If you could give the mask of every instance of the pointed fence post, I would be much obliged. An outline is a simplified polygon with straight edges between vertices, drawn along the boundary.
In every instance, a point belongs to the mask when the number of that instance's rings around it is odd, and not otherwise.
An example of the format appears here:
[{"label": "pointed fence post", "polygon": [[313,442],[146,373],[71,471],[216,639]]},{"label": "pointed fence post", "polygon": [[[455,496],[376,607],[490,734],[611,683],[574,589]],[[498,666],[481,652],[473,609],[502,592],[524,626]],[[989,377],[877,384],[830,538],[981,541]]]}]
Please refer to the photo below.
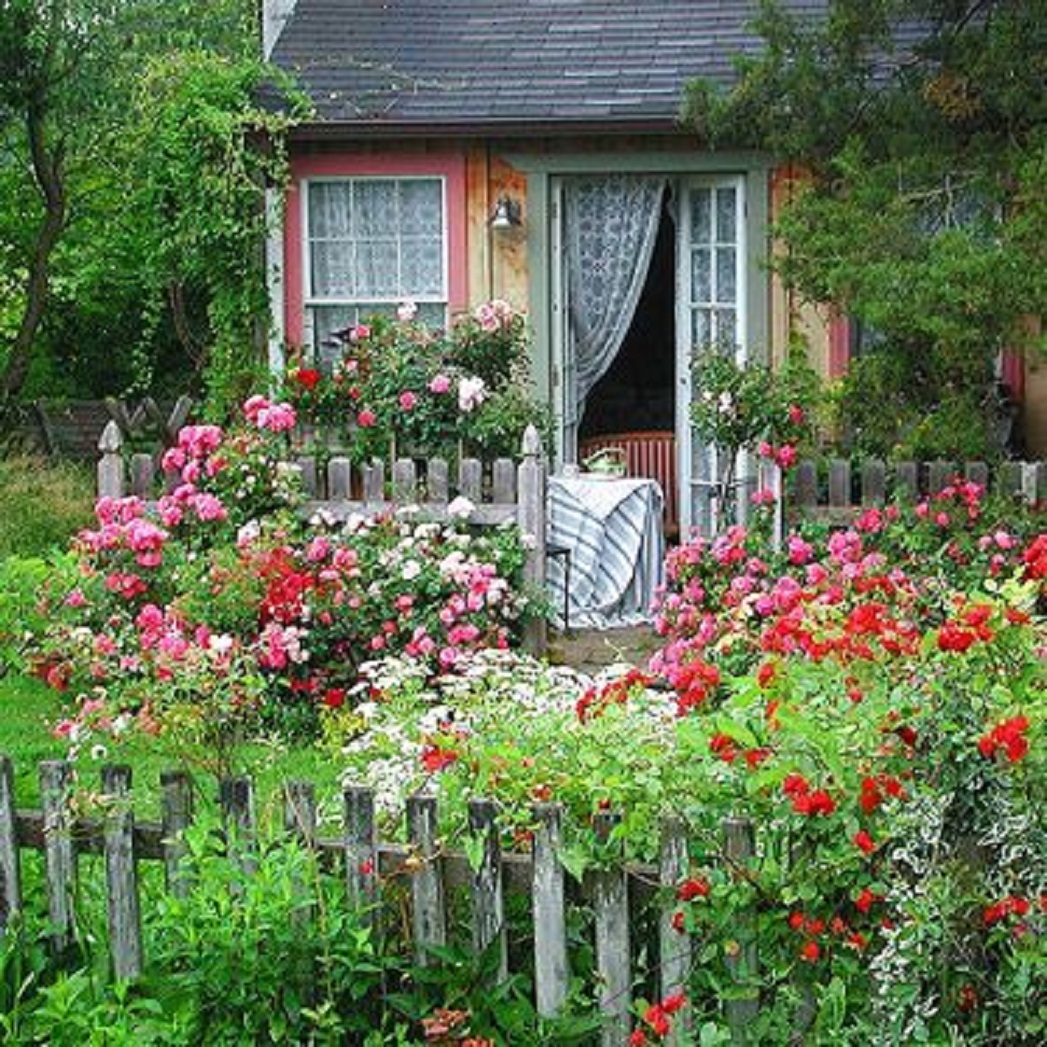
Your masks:
[{"label": "pointed fence post", "polygon": [[21,883],[20,862],[16,827],[12,762],[8,756],[0,754],[0,939],[5,929],[21,910]]},{"label": "pointed fence post", "polygon": [[191,823],[193,798],[191,781],[186,771],[170,770],[161,773],[161,814],[163,859],[167,889],[176,897],[185,898],[189,891],[189,878],[181,863],[189,852],[183,835]]},{"label": "pointed fence post", "polygon": [[52,929],[52,948],[58,956],[64,954],[73,941],[75,921],[73,902],[75,892],[76,860],[72,835],[72,819],[69,807],[71,771],[66,761],[52,761],[41,762],[39,769],[41,804],[43,812],[44,847],[49,916]]},{"label": "pointed fence post", "polygon": [[101,457],[97,465],[97,494],[99,498],[107,497],[116,498],[123,497],[125,490],[125,468],[122,454],[123,438],[120,428],[115,420],[110,420],[106,425],[99,440],[98,447]]},{"label": "pointed fence post", "polygon": [[[759,1011],[759,992],[755,985],[758,963],[755,924],[753,917],[740,918],[736,929],[736,949],[728,956],[727,966],[737,987],[726,1005],[727,1023],[734,1043],[749,1043],[749,1029]],[[752,823],[748,818],[725,818],[722,827],[725,856],[732,871],[745,869],[756,851]]]},{"label": "pointed fence post", "polygon": [[[600,869],[593,874],[594,892],[596,960],[599,980],[599,1007],[603,1017],[601,1040],[602,1047],[621,1047],[628,1035],[631,993],[629,914],[627,877],[620,854],[616,852],[616,861],[609,867]],[[605,844],[620,821],[620,814],[605,811],[597,814],[594,820],[597,839]]]},{"label": "pointed fence post", "polygon": [[508,978],[508,958],[503,891],[501,853],[495,805],[491,800],[475,799],[468,803],[468,816],[470,832],[482,839],[482,849],[479,864],[473,871],[471,887],[473,914],[473,941],[478,952],[483,952],[495,942],[497,950],[496,982],[501,983]]},{"label": "pointed fence post", "polygon": [[423,967],[432,963],[431,948],[446,945],[446,911],[443,881],[437,842],[437,803],[435,797],[417,793],[407,798],[406,811],[408,838],[413,852],[411,856],[411,886],[414,947],[416,962]]},{"label": "pointed fence post", "polygon": [[[688,871],[687,826],[681,817],[674,816],[663,819],[660,854],[660,881],[667,898],[662,908],[659,924],[659,947],[661,994],[663,998],[686,990],[692,962],[692,951],[689,933],[676,927],[674,920],[678,907],[677,892]],[[676,1047],[692,1042],[690,1035],[692,1020],[691,1010],[688,1005],[680,1014],[672,1029],[668,1043]]]},{"label": "pointed fence post", "polygon": [[375,906],[378,899],[379,877],[374,789],[356,786],[346,786],[343,792],[345,836],[345,853],[347,884],[350,903],[359,914],[362,923],[376,928],[378,921]]},{"label": "pointed fence post", "polygon": [[[527,426],[523,439],[523,459],[518,470],[518,498],[517,521],[527,553],[524,568],[524,583],[532,593],[544,594],[545,583],[546,537],[546,470],[539,434],[534,424]],[[535,617],[525,625],[524,647],[530,654],[540,655],[544,653],[547,643],[547,624],[544,618]]]},{"label": "pointed fence post", "polygon": [[568,993],[569,971],[567,959],[564,872],[560,859],[562,840],[562,807],[556,803],[535,805],[534,813],[537,824],[534,836],[533,863],[533,910],[536,1004],[539,1015],[546,1018],[555,1017],[564,1005]]},{"label": "pointed fence post", "polygon": [[102,769],[102,788],[109,804],[105,819],[104,844],[110,954],[115,978],[120,981],[138,978],[142,969],[142,947],[139,890],[134,851],[134,819],[131,807],[131,769],[126,766],[107,766]]}]

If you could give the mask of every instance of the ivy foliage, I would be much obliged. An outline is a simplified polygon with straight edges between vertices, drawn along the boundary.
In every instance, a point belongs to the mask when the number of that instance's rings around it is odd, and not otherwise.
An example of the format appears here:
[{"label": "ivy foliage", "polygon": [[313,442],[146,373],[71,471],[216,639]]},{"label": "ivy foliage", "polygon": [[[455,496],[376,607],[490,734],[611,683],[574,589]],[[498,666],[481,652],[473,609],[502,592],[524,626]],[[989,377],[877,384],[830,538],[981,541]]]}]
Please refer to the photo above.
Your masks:
[{"label": "ivy foliage", "polygon": [[993,372],[1000,350],[1016,346],[1034,352],[1036,323],[1047,292],[1047,251],[1042,236],[1047,206],[1047,9],[1045,0],[829,0],[824,18],[806,21],[773,0],[763,0],[753,26],[765,44],[761,53],[737,59],[737,80],[726,90],[704,81],[688,85],[685,116],[708,143],[769,150],[794,176],[774,231],[782,248],[774,262],[786,283],[810,301],[839,307],[858,321],[868,350],[853,361],[839,401],[856,448],[879,454],[967,456],[1000,452],[1005,419]]},{"label": "ivy foliage", "polygon": [[244,0],[0,0],[0,330],[1,401],[38,396],[93,396],[131,392],[208,391],[216,414],[239,393],[256,364],[267,318],[261,245],[265,226],[264,190],[284,178],[283,132],[305,108],[288,86],[277,83],[288,103],[275,111],[260,104],[258,88],[276,77],[258,58],[257,4]]}]

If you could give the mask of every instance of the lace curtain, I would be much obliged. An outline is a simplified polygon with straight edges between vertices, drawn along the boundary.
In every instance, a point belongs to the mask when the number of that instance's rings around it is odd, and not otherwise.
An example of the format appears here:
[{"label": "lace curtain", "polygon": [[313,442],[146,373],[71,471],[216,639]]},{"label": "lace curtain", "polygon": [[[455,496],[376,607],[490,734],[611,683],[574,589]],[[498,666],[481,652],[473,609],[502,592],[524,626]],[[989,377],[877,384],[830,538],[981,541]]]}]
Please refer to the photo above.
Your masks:
[{"label": "lace curtain", "polygon": [[310,182],[308,201],[309,216],[310,308],[317,347],[323,347],[330,332],[372,314],[393,312],[400,301],[413,300],[419,304],[423,319],[441,327],[445,321],[445,299],[443,189],[439,178],[379,179],[360,178]]},{"label": "lace curtain", "polygon": [[658,229],[666,179],[660,177],[624,174],[569,179],[564,182],[564,260],[569,302],[569,319],[565,360],[565,396],[564,411],[565,453],[570,460],[576,452],[577,430],[583,416],[587,397],[615,359],[630,325],[645,281]]}]

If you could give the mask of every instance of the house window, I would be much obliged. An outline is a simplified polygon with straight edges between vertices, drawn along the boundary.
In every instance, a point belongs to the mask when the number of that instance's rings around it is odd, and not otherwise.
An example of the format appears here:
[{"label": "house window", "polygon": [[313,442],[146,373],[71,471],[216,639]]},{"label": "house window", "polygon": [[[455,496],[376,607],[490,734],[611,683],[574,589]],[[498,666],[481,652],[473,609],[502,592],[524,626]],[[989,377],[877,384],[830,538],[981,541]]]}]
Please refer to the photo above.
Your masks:
[{"label": "house window", "polygon": [[322,361],[330,353],[332,333],[373,315],[394,314],[399,304],[409,300],[417,304],[419,321],[442,328],[447,321],[448,295],[444,178],[436,177],[356,177],[309,180],[305,194],[307,291],[305,304],[308,327],[306,341]]}]

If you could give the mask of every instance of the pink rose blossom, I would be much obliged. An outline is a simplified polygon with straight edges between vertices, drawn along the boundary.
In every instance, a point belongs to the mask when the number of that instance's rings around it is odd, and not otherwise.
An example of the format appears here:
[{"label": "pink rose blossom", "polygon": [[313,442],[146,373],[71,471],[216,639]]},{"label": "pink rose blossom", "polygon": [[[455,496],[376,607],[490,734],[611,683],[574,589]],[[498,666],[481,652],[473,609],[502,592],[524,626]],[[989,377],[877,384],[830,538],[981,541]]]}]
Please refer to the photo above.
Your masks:
[{"label": "pink rose blossom", "polygon": [[374,427],[377,422],[377,416],[372,410],[365,408],[358,413],[357,420],[357,424],[362,428],[367,428]]},{"label": "pink rose blossom", "polygon": [[443,394],[448,392],[451,387],[451,379],[446,375],[441,373],[433,377],[428,384],[429,391],[435,394]]},{"label": "pink rose blossom", "polygon": [[399,403],[402,410],[409,411],[413,409],[417,404],[417,395],[410,391],[403,391],[399,397]]}]

